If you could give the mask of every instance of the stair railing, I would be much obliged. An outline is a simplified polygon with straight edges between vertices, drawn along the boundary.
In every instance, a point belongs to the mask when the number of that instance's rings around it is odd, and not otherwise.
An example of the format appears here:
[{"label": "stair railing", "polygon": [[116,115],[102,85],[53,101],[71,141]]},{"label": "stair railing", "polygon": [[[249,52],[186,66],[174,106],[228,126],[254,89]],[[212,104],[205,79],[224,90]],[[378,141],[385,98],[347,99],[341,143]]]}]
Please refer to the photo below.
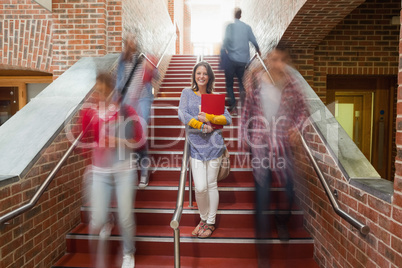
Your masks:
[{"label": "stair railing", "polygon": [[53,169],[48,175],[29,202],[19,207],[0,217],[0,224],[6,224],[10,220],[29,210],[34,207],[53,179],[57,173],[62,167],[81,139],[84,134],[83,130],[69,148],[64,154],[60,160]]},{"label": "stair railing", "polygon": [[[174,268],[180,268],[180,231],[179,229],[181,217],[183,212],[183,208],[185,191],[185,186],[187,178],[187,172],[189,172],[189,207],[193,207],[192,188],[192,183],[191,168],[189,164],[189,158],[190,158],[188,137],[187,132],[188,132],[186,128],[186,134],[184,147],[180,175],[178,191],[175,211],[174,212],[171,220],[170,225],[174,232]],[[202,61],[202,55],[198,55],[196,63]]]},{"label": "stair railing", "polygon": [[[57,173],[62,167],[68,158],[79,143],[87,130],[83,130],[78,136],[67,150],[62,157],[43,182],[28,203],[25,204],[1,216],[0,217],[0,225],[5,224],[9,221],[27,211],[34,207],[55,177]],[[176,34],[175,32],[170,39],[157,65],[156,65],[143,53],[140,54],[138,58],[143,57],[148,61],[157,69],[161,61],[163,56],[164,56],[171,41]],[[113,94],[111,92],[109,99]]]},{"label": "stair railing", "polygon": [[[303,147],[307,153],[308,156],[313,165],[314,170],[318,176],[320,181],[331,204],[334,210],[337,214],[348,222],[353,226],[359,230],[361,234],[366,235],[370,232],[370,228],[356,219],[340,208],[339,204],[333,193],[330,188],[330,187],[321,170],[319,167],[317,162],[308,146],[306,141],[301,133],[299,131],[298,135],[299,134]],[[256,53],[249,62],[247,68],[250,64],[256,57],[262,65],[265,70],[268,74],[273,84],[275,84],[273,79],[266,66],[264,62],[258,53]]]},{"label": "stair railing", "polygon": [[171,220],[170,225],[173,230],[174,234],[174,268],[180,268],[180,229],[179,229],[181,217],[182,216],[184,200],[185,186],[187,178],[188,165],[189,161],[189,146],[187,134],[186,136],[183,154],[179,183],[176,207]]},{"label": "stair railing", "polygon": [[[176,32],[174,32],[173,33],[168,42],[158,62],[155,67],[158,68],[159,68],[160,65],[170,45],[170,44],[174,37],[176,37]],[[176,23],[174,23],[174,30],[176,31]]]}]

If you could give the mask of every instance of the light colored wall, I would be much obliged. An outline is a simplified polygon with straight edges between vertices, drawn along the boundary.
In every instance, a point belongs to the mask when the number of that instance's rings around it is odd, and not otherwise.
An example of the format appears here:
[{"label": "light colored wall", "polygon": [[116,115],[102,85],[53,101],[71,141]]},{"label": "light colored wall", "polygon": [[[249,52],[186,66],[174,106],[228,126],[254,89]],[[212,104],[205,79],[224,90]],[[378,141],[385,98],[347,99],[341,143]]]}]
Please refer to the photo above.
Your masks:
[{"label": "light colored wall", "polygon": [[46,83],[28,83],[27,86],[27,102],[31,101],[34,98],[41,92],[50,84]]}]

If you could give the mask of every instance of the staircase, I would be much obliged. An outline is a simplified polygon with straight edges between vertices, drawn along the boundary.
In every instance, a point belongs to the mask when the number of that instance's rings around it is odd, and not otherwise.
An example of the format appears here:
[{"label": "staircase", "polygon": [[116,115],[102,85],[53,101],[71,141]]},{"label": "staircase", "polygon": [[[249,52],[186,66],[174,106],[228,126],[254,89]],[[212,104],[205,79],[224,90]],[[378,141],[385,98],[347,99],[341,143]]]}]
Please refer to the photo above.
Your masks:
[{"label": "staircase", "polygon": [[[160,93],[154,101],[149,134],[150,153],[152,160],[150,183],[146,189],[137,191],[137,196],[134,208],[137,226],[136,234],[136,267],[174,267],[173,231],[169,225],[175,207],[185,133],[184,127],[178,119],[177,111],[181,90],[191,85],[191,71],[196,62],[196,56],[176,55],[172,59],[160,89]],[[181,267],[257,267],[256,251],[254,240],[254,184],[251,168],[240,164],[246,162],[250,155],[239,150],[237,134],[240,116],[235,116],[231,126],[225,127],[223,133],[231,155],[232,171],[228,178],[219,183],[220,201],[216,224],[217,229],[210,239],[199,239],[191,236],[191,232],[200,220],[196,207],[189,208],[187,191],[180,225],[181,239]],[[272,267],[318,267],[313,258],[314,244],[308,233],[303,228],[303,212],[294,205],[289,228],[290,237],[289,241],[280,241],[273,224],[271,238],[263,241],[269,244],[269,256]],[[88,229],[91,208],[89,204],[83,204],[81,212],[82,222],[66,236],[67,254],[52,267],[95,267],[95,257],[89,245],[97,242],[100,237],[96,234],[89,234]],[[116,226],[108,240],[107,252],[103,255],[105,267],[121,267],[121,238]],[[207,56],[203,58],[212,65],[216,75],[215,91],[219,93],[225,93],[225,81],[223,72],[218,69],[219,56]],[[273,198],[282,199],[284,195],[284,188],[273,188]],[[111,208],[112,213],[117,213],[116,205],[112,203]]]}]

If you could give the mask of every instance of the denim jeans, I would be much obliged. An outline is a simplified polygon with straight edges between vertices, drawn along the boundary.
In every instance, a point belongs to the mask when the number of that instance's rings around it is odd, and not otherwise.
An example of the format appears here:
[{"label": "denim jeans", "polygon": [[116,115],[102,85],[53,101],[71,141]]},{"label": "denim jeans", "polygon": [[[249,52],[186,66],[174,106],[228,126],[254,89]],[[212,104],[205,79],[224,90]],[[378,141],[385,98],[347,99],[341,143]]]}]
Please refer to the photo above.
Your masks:
[{"label": "denim jeans", "polygon": [[[143,93],[137,104],[136,110],[141,118],[141,123],[145,137],[148,137],[148,125],[151,112],[151,108],[154,98],[152,91],[152,84],[148,82],[145,86]],[[148,155],[148,144],[146,143],[143,148],[137,151],[139,156],[139,160],[141,171],[141,176],[147,176],[150,162],[151,161]]]},{"label": "denim jeans", "polygon": [[137,176],[136,170],[131,169],[127,169],[114,172],[101,172],[97,170],[93,170],[93,177],[91,199],[91,203],[93,207],[91,226],[96,229],[100,229],[108,221],[109,209],[112,193],[114,189],[117,201],[118,211],[118,218],[120,230],[123,238],[123,246],[124,254],[134,254],[135,250],[134,243],[134,232],[135,224],[133,212],[133,208],[135,197],[135,187]]},{"label": "denim jeans", "polygon": [[242,63],[234,62],[229,60],[229,63],[227,68],[225,71],[226,88],[227,94],[229,98],[229,108],[230,110],[236,107],[236,102],[234,93],[233,89],[234,79],[235,74],[238,79],[239,85],[239,89],[241,104],[243,107],[245,96],[245,92],[243,84],[243,78],[245,70],[246,63]]}]

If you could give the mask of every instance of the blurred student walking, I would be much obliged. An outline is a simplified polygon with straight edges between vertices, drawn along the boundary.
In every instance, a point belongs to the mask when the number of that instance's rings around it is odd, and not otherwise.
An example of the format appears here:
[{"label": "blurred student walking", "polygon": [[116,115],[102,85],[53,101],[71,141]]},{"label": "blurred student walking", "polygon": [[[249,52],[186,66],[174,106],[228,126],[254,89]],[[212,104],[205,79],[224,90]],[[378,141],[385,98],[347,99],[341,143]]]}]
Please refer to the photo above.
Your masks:
[{"label": "blurred student walking", "polygon": [[[157,75],[157,69],[155,68],[156,60],[152,55],[146,55],[146,57],[154,63],[152,64],[146,59],[140,56],[135,36],[132,34],[128,34],[124,41],[124,49],[120,56],[117,69],[117,76],[116,89],[122,99],[122,103],[133,107],[138,113],[145,137],[147,137],[148,124],[151,111],[151,106],[153,102],[154,98],[152,90],[152,81]],[[149,182],[149,174],[148,169],[151,162],[148,155],[148,147],[147,142],[145,139],[143,145],[137,152],[138,156],[138,163],[141,169],[141,174],[139,186],[141,188],[145,188]]]},{"label": "blurred student walking", "polygon": [[[301,132],[304,122],[309,117],[304,97],[297,79],[291,76],[288,70],[288,55],[285,50],[275,49],[266,57],[266,63],[269,68],[272,80],[261,67],[249,71],[246,81],[247,95],[243,111],[241,124],[243,145],[251,151],[254,163],[261,163],[253,166],[253,170],[256,192],[256,237],[260,239],[271,238],[269,219],[265,211],[270,210],[271,198],[270,191],[274,180],[275,185],[286,189],[287,202],[286,207],[281,207],[288,212],[275,217],[277,230],[280,238],[286,240],[290,238],[287,229],[287,225],[293,203],[293,156],[290,144],[299,138],[299,129]],[[259,267],[268,267],[267,252],[267,246],[263,244],[258,244]]]},{"label": "blurred student walking", "polygon": [[[135,266],[134,256],[135,250],[133,238],[134,234],[134,216],[132,210],[135,198],[135,184],[137,180],[137,173],[136,168],[132,166],[130,155],[139,142],[142,138],[142,129],[136,112],[131,106],[125,105],[120,106],[117,102],[107,99],[114,87],[114,82],[109,73],[102,73],[97,76],[95,90],[96,105],[82,110],[82,129],[93,135],[92,162],[91,172],[92,176],[91,199],[91,205],[93,209],[90,228],[92,233],[100,233],[101,242],[109,236],[114,224],[109,221],[109,208],[113,190],[115,194],[117,202],[119,228],[123,239],[123,259],[122,268],[131,268]],[[97,252],[97,256],[102,256],[106,252]],[[105,264],[97,262],[97,268]]]},{"label": "blurred student walking", "polygon": [[245,93],[243,83],[243,78],[246,65],[250,59],[250,52],[249,41],[253,44],[257,52],[260,53],[259,47],[255,37],[250,26],[240,20],[242,12],[240,8],[236,8],[234,15],[235,19],[234,23],[229,24],[226,29],[221,53],[226,53],[229,59],[225,68],[226,89],[229,100],[229,110],[231,114],[236,115],[237,113],[236,102],[233,90],[234,76],[238,77],[240,98],[242,107],[244,105]]}]

